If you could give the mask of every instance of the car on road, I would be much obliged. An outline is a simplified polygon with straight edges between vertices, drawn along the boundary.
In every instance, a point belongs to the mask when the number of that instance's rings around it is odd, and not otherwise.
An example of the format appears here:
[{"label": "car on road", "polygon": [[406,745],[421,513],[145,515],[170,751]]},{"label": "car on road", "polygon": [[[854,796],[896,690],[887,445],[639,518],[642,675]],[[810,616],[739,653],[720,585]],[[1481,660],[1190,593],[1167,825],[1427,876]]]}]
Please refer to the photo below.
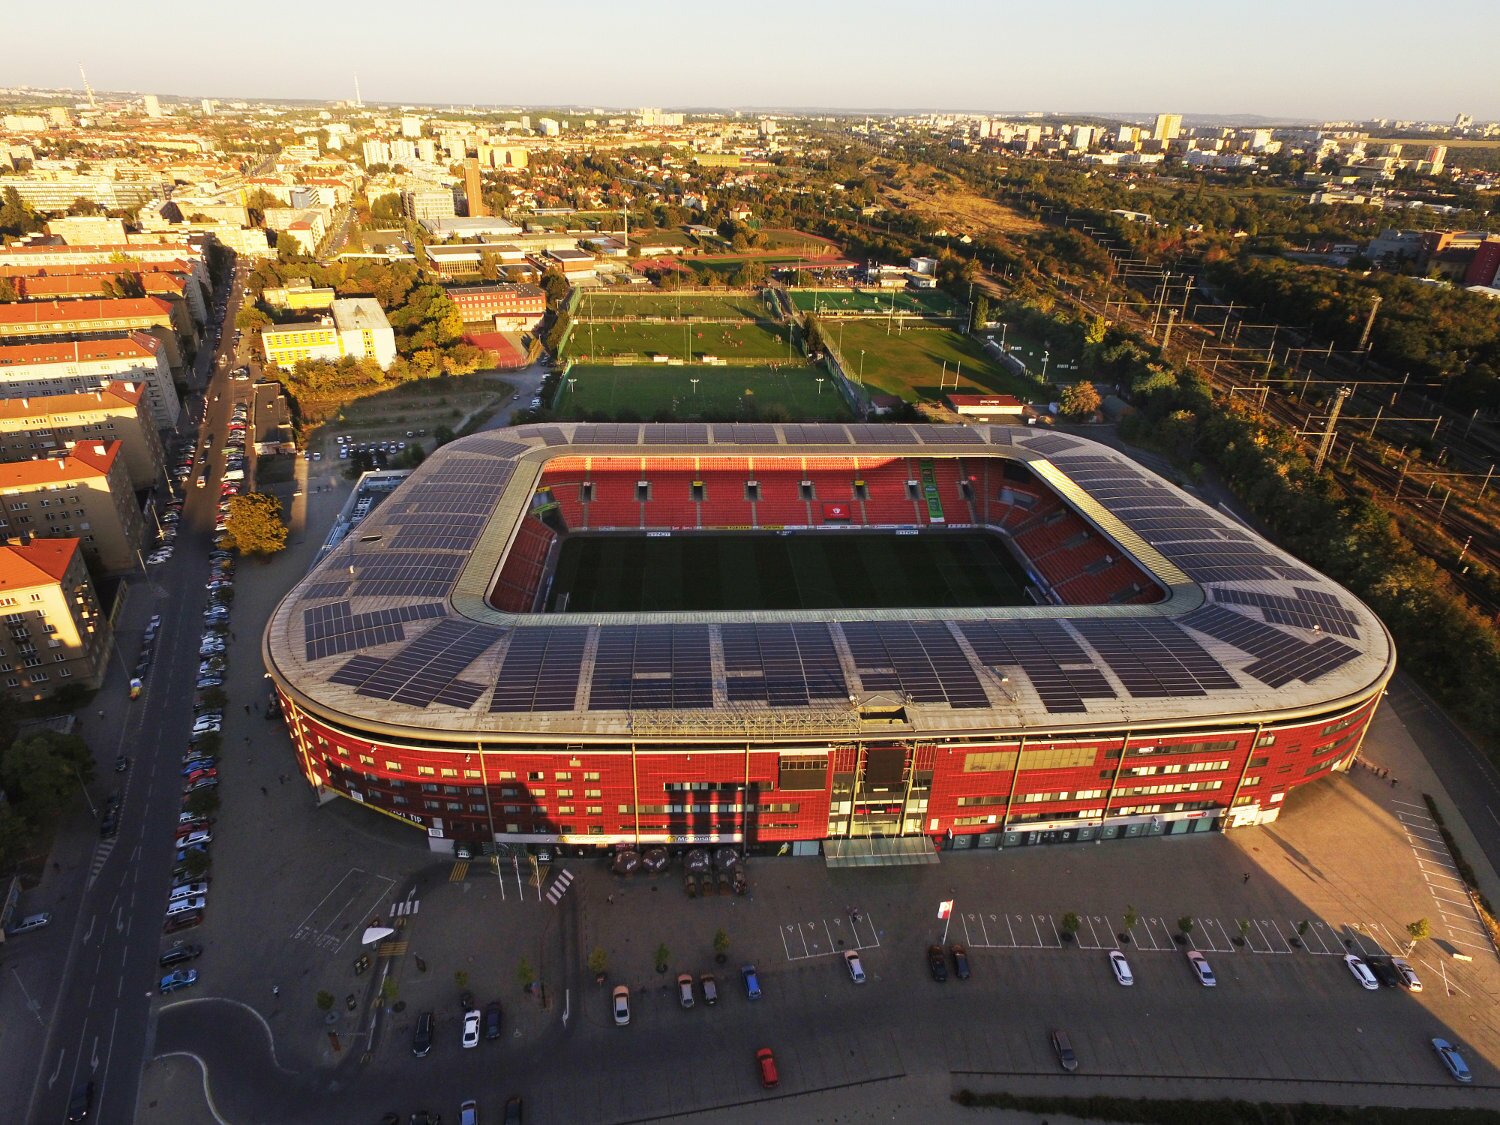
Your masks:
[{"label": "car on road", "polygon": [[762,993],[756,968],[753,964],[746,964],[741,966],[740,973],[746,989],[748,999],[754,1001],[762,999]]},{"label": "car on road", "polygon": [[700,979],[700,987],[702,991],[705,1004],[712,1006],[717,1003],[718,998],[717,983],[715,977],[710,974],[703,974]]},{"label": "car on road", "polygon": [[194,985],[198,979],[198,972],[192,968],[184,970],[178,970],[161,978],[159,986],[159,991],[164,994]]},{"label": "car on road", "polygon": [[116,757],[114,765],[114,772],[118,773],[125,772],[131,764],[131,759],[127,756],[121,755]]},{"label": "car on road", "polygon": [[959,980],[968,980],[970,976],[970,967],[966,947],[960,944],[953,944],[948,948],[954,964],[955,974]]},{"label": "car on road", "polygon": [[1398,978],[1398,982],[1401,986],[1414,993],[1423,992],[1423,985],[1409,962],[1401,958],[1392,958],[1390,963]]},{"label": "car on road", "polygon": [[630,1022],[630,995],[628,986],[621,985],[614,989],[612,995],[612,1005],[613,1019],[616,1026],[627,1026]]},{"label": "car on road", "polygon": [[1362,958],[1353,954],[1346,954],[1343,959],[1344,963],[1359,984],[1367,990],[1378,990],[1380,985],[1374,974]]},{"label": "car on road", "polygon": [[1443,1038],[1436,1037],[1431,1040],[1431,1044],[1438,1055],[1440,1060],[1453,1078],[1459,1082],[1468,1083],[1472,1082],[1472,1074],[1465,1061],[1453,1045]]},{"label": "car on road", "polygon": [[763,1047],[756,1051],[756,1061],[762,1086],[766,1088],[775,1088],[779,1083],[779,1076],[773,1052],[769,1047]]},{"label": "car on road", "polygon": [[469,1009],[464,1013],[462,1031],[462,1047],[466,1049],[477,1047],[480,1039],[481,1012],[477,1009]]},{"label": "car on road", "polygon": [[100,836],[105,839],[117,833],[119,825],[119,814],[117,809],[107,809],[100,820]]},{"label": "car on road", "polygon": [[1050,1033],[1050,1040],[1059,1062],[1063,1070],[1070,1073],[1075,1072],[1078,1067],[1078,1061],[1067,1032],[1061,1029],[1053,1029]]},{"label": "car on road", "polygon": [[927,951],[927,959],[929,970],[933,980],[937,982],[946,982],[948,974],[945,954],[941,945],[930,945]]},{"label": "car on road", "polygon": [[172,947],[161,954],[158,962],[159,966],[164,968],[197,959],[203,952],[202,946],[193,944],[181,944]]},{"label": "car on road", "polygon": [[430,1051],[433,1044],[435,1016],[433,1011],[426,1011],[419,1014],[413,1038],[412,1052],[417,1058],[426,1057]]},{"label": "car on road", "polygon": [[94,1087],[92,1081],[85,1080],[74,1087],[69,1101],[67,1123],[76,1123],[86,1121],[91,1111],[94,1094]]},{"label": "car on road", "polygon": [[459,1125],[479,1125],[479,1113],[477,1099],[468,1099],[461,1103],[459,1111]]},{"label": "car on road", "polygon": [[203,919],[203,913],[199,911],[185,914],[171,916],[166,919],[163,928],[163,933],[168,934],[176,933],[186,929],[192,928],[202,923]]},{"label": "car on road", "polygon": [[198,896],[205,896],[210,886],[205,882],[194,882],[176,885],[172,889],[169,896],[169,901],[176,901],[186,898]]},{"label": "car on road", "polygon": [[47,926],[52,919],[50,912],[40,912],[26,917],[6,930],[6,936],[14,936],[30,932]]},{"label": "car on road", "polygon": [[212,842],[212,833],[203,829],[196,829],[181,837],[177,841],[177,847],[184,848],[202,846]]},{"label": "car on road", "polygon": [[501,1034],[503,1011],[501,1002],[497,1000],[489,1003],[484,1010],[484,1034],[486,1039],[498,1039]]},{"label": "car on road", "polygon": [[206,897],[200,895],[176,900],[169,903],[166,913],[168,917],[199,911],[206,909]]},{"label": "car on road", "polygon": [[1196,950],[1186,950],[1186,957],[1190,966],[1201,985],[1205,987],[1216,987],[1216,978],[1207,960],[1202,953]]},{"label": "car on road", "polygon": [[1134,982],[1133,974],[1123,953],[1116,950],[1109,953],[1110,967],[1118,983],[1123,986],[1132,986]]},{"label": "car on road", "polygon": [[862,984],[866,982],[866,978],[859,955],[856,951],[849,950],[842,955],[853,983]]}]

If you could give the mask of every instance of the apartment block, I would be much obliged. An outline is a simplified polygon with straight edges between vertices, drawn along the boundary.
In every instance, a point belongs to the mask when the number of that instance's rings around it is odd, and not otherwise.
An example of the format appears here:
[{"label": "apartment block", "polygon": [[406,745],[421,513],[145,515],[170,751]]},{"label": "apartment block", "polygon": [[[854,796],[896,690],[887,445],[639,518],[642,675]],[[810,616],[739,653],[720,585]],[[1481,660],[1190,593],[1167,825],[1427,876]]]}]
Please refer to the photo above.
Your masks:
[{"label": "apartment block", "polygon": [[19,699],[36,701],[74,683],[93,691],[103,682],[112,643],[111,631],[91,582],[79,538],[24,539],[0,546],[0,614],[5,624],[0,636],[0,677],[8,694]]},{"label": "apartment block", "polygon": [[77,443],[63,456],[0,464],[0,529],[7,537],[77,538],[88,561],[103,573],[123,573],[138,567],[144,532],[143,518],[135,501],[119,441]]},{"label": "apartment block", "polygon": [[402,207],[405,216],[416,221],[433,220],[455,217],[456,211],[453,190],[443,187],[427,188],[410,190],[402,192]]},{"label": "apartment block", "polygon": [[121,334],[133,331],[151,331],[167,346],[172,367],[177,368],[183,364],[178,344],[179,338],[190,340],[195,336],[195,328],[185,308],[158,297],[68,301],[43,301],[0,304],[0,340],[41,342],[49,338],[64,337],[73,338]]},{"label": "apartment block", "polygon": [[447,294],[459,311],[464,323],[471,323],[492,320],[499,331],[530,331],[540,323],[546,311],[546,294],[537,286],[525,284],[500,283],[475,287],[447,289]]},{"label": "apartment block", "polygon": [[0,397],[37,398],[92,391],[117,380],[144,385],[147,405],[154,428],[160,430],[175,427],[181,410],[167,352],[161,341],[149,333],[137,332],[120,337],[35,344],[0,346]]},{"label": "apartment block", "polygon": [[164,478],[165,454],[146,399],[144,383],[113,382],[98,390],[33,398],[27,397],[0,399],[0,461],[14,461],[55,455],[72,445],[92,441],[119,441],[131,487],[138,490],[152,487]]},{"label": "apartment block", "polygon": [[382,369],[388,368],[396,356],[393,331],[379,303],[372,298],[348,298],[333,301],[328,315],[312,321],[267,328],[261,333],[265,359],[287,369],[303,359],[336,360],[345,356],[375,359]]}]

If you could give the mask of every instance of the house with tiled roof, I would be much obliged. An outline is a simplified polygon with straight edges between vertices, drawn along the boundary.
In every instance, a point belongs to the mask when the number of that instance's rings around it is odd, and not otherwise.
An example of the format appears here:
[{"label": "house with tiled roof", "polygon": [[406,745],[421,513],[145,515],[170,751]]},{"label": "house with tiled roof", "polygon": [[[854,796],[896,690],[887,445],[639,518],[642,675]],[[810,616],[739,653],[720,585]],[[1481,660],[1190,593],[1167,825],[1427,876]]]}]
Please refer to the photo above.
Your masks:
[{"label": "house with tiled roof", "polygon": [[74,443],[120,440],[129,482],[134,489],[147,489],[165,479],[164,451],[146,399],[144,384],[118,380],[95,390],[36,397],[25,396],[0,399],[0,462],[58,455]]},{"label": "house with tiled roof", "polygon": [[112,640],[108,621],[100,606],[86,566],[79,538],[28,539],[0,544],[0,614],[6,627],[0,634],[0,683],[8,694],[23,700],[41,699],[72,683],[92,691],[101,685],[105,672]]},{"label": "house with tiled roof", "polygon": [[95,390],[111,381],[122,380],[143,384],[153,423],[158,430],[175,427],[181,408],[171,370],[170,353],[161,339],[147,332],[134,332],[114,337],[11,344],[0,343],[0,397],[42,397]]},{"label": "house with tiled roof", "polygon": [[79,538],[86,559],[102,573],[123,573],[139,567],[145,527],[121,452],[121,441],[93,442],[74,443],[63,455],[0,464],[0,533],[9,538]]}]

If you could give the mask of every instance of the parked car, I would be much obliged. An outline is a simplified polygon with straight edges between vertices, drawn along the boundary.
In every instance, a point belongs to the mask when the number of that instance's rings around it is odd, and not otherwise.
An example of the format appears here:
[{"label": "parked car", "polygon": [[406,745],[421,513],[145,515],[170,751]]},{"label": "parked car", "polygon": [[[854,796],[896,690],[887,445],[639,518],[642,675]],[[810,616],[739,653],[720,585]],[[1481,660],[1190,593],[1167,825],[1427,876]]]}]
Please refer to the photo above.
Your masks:
[{"label": "parked car", "polygon": [[756,1061],[761,1082],[764,1088],[775,1088],[779,1083],[779,1077],[776,1062],[772,1050],[766,1046],[756,1051]]},{"label": "parked car", "polygon": [[458,1125],[479,1125],[479,1113],[477,1099],[468,1099],[461,1103],[459,1111],[459,1120]]},{"label": "parked car", "polygon": [[159,958],[159,966],[164,968],[197,959],[203,953],[202,945],[181,944],[172,947],[161,954]]},{"label": "parked car", "polygon": [[1077,1071],[1078,1061],[1067,1032],[1061,1029],[1053,1029],[1050,1033],[1051,1043],[1063,1070],[1070,1073]]},{"label": "parked car", "polygon": [[1132,971],[1123,953],[1116,950],[1109,953],[1109,960],[1111,969],[1118,983],[1123,986],[1132,986],[1134,982]]},{"label": "parked car", "polygon": [[762,992],[758,980],[758,974],[756,968],[753,964],[746,964],[741,966],[740,972],[746,991],[748,999],[754,1001],[762,999]]},{"label": "parked car", "polygon": [[680,973],[677,978],[680,1006],[685,1009],[691,1009],[695,1003],[693,987],[693,977],[687,973]]},{"label": "parked car", "polygon": [[415,1057],[426,1057],[430,1051],[433,1043],[434,1033],[435,1014],[431,1011],[425,1011],[418,1016],[412,1044],[412,1051]]},{"label": "parked car", "polygon": [[1208,962],[1202,953],[1196,950],[1187,950],[1186,957],[1190,966],[1201,985],[1205,987],[1216,987],[1216,979]]},{"label": "parked car", "polygon": [[203,913],[198,911],[167,917],[162,930],[167,935],[198,926],[203,920]]},{"label": "parked car", "polygon": [[178,847],[186,848],[204,846],[212,842],[212,834],[206,829],[196,829],[179,838]]},{"label": "parked car", "polygon": [[715,977],[710,974],[703,974],[700,978],[700,987],[702,991],[705,1004],[712,1006],[717,1003],[718,998],[717,983]]},{"label": "parked car", "polygon": [[927,951],[927,960],[932,979],[937,982],[946,982],[948,973],[945,954],[941,945],[930,945]]},{"label": "parked car", "polygon": [[954,964],[955,974],[959,980],[969,980],[970,972],[969,961],[967,955],[966,947],[960,944],[953,944],[948,948]]},{"label": "parked car", "polygon": [[846,967],[853,982],[857,984],[862,984],[866,982],[866,978],[859,955],[856,951],[850,950],[843,954]]},{"label": "parked car", "polygon": [[1353,954],[1346,954],[1343,959],[1347,968],[1361,986],[1368,990],[1378,990],[1380,986],[1377,979],[1363,959]]},{"label": "parked car", "polygon": [[612,993],[612,1005],[613,1019],[616,1026],[627,1026],[630,1022],[630,995],[628,986],[621,985],[616,987]]},{"label": "parked car", "polygon": [[199,911],[206,909],[206,897],[201,895],[177,900],[170,903],[167,908],[168,917]]},{"label": "parked car", "polygon": [[52,919],[50,912],[39,912],[23,918],[5,931],[7,936],[15,936],[33,931],[49,925]]},{"label": "parked car", "polygon": [[484,1010],[484,1034],[486,1039],[492,1040],[500,1038],[501,1032],[503,1011],[501,1002],[497,1000],[489,1003]]},{"label": "parked car", "polygon": [[197,896],[205,896],[210,886],[205,882],[182,883],[172,888],[168,901],[174,901]]},{"label": "parked car", "polygon": [[1472,1083],[1472,1074],[1465,1061],[1453,1045],[1443,1038],[1432,1038],[1431,1044],[1438,1055],[1441,1062],[1455,1080],[1465,1083]]},{"label": "parked car", "polygon": [[1381,986],[1389,987],[1401,987],[1403,982],[1401,977],[1392,964],[1390,957],[1380,956],[1373,956],[1366,959],[1366,964]]},{"label": "parked car", "polygon": [[1391,958],[1391,965],[1398,975],[1401,986],[1414,993],[1423,991],[1423,986],[1409,962],[1401,958]]},{"label": "parked car", "polygon": [[178,970],[161,978],[158,991],[165,994],[195,985],[199,977],[197,971],[192,969]]},{"label": "parked car", "polygon": [[462,1047],[466,1049],[477,1047],[480,1039],[481,1012],[477,1009],[469,1009],[464,1013],[462,1029]]}]

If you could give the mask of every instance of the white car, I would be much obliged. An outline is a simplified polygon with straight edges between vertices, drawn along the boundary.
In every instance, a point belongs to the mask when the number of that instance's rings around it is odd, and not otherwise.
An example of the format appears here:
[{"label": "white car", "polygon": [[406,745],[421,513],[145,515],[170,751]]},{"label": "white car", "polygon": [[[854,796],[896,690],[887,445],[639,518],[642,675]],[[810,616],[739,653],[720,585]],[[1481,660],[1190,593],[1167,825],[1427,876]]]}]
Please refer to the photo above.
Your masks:
[{"label": "white car", "polygon": [[1346,966],[1354,977],[1362,987],[1368,990],[1379,990],[1379,983],[1373,972],[1361,958],[1353,954],[1346,954],[1343,959]]},{"label": "white car", "polygon": [[613,1019],[616,1026],[627,1026],[630,1022],[629,988],[621,984],[612,991],[612,1005]]},{"label": "white car", "polygon": [[208,884],[203,882],[182,884],[173,888],[168,900],[174,902],[184,898],[199,896],[205,896],[208,889]]},{"label": "white car", "polygon": [[1132,986],[1134,982],[1133,974],[1125,957],[1119,950],[1112,951],[1108,955],[1111,969],[1118,983],[1123,986]]},{"label": "white car", "polygon": [[213,733],[217,734],[222,732],[222,721],[216,718],[208,720],[201,720],[195,723],[191,732],[194,735]]},{"label": "white car", "polygon": [[176,845],[179,849],[192,846],[203,846],[212,842],[212,835],[210,831],[200,829],[191,832],[178,838]]},{"label": "white car", "polygon": [[1401,979],[1403,986],[1412,992],[1423,992],[1423,986],[1409,962],[1400,958],[1391,958],[1391,965]]},{"label": "white car", "polygon": [[1196,950],[1187,950],[1186,957],[1200,984],[1205,987],[1216,987],[1216,979],[1208,962],[1202,953]]},{"label": "white car", "polygon": [[169,904],[165,914],[169,918],[206,909],[206,897],[200,896],[195,896],[177,900]]},{"label": "white car", "polygon": [[850,950],[843,954],[847,969],[853,982],[857,984],[865,983],[866,978],[859,955],[856,951]]},{"label": "white car", "polygon": [[462,1044],[463,1048],[473,1048],[477,1046],[480,1040],[480,1032],[481,1014],[478,1009],[471,1009],[465,1013],[463,1021]]}]

